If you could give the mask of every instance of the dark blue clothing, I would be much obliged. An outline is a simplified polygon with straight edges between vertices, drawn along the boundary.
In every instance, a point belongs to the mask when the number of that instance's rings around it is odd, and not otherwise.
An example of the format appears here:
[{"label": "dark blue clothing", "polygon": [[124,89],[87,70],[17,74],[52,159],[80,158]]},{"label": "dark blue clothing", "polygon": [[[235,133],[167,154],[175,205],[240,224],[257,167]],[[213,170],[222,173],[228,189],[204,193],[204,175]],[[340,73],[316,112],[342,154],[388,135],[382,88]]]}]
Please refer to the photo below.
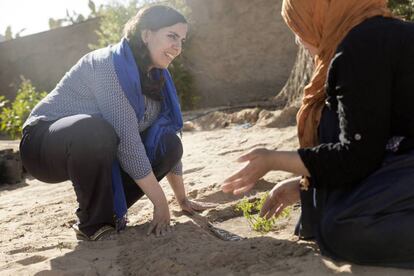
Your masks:
[{"label": "dark blue clothing", "polygon": [[[316,238],[322,253],[335,259],[345,260],[360,264],[414,268],[414,236],[411,231],[414,227],[414,150],[404,153],[387,152],[380,168],[362,181],[350,187],[339,188],[334,186],[330,187],[314,188],[301,192],[302,206],[302,214],[301,221],[296,232],[304,238]],[[321,142],[335,142],[337,138],[337,114],[325,108],[319,130]]]},{"label": "dark blue clothing", "polygon": [[[118,149],[119,139],[114,129],[108,122],[101,118],[83,114],[79,114],[54,121],[41,121],[32,126],[27,126],[24,131],[20,146],[21,157],[24,166],[35,178],[48,183],[55,183],[70,180],[73,184],[79,206],[76,214],[79,219],[79,229],[89,236],[93,234],[104,225],[115,225],[113,202],[111,170]],[[152,170],[158,182],[180,162],[183,150],[180,138],[174,134],[166,134],[161,139],[165,147],[165,154],[157,151],[155,160],[152,165]],[[122,182],[128,208],[145,194],[128,173],[121,169]]]},{"label": "dark blue clothing", "polygon": [[327,107],[337,114],[339,134],[335,142],[322,143],[317,147],[301,149],[298,152],[313,178],[315,187],[330,186],[342,187],[355,185],[379,168],[385,156],[385,148],[389,139],[394,136],[405,136],[400,146],[400,152],[408,151],[414,148],[414,67],[414,23],[405,22],[395,19],[387,19],[380,16],[369,19],[352,29],[339,46],[330,66],[327,79],[326,92],[328,96],[326,102]]},{"label": "dark blue clothing", "polygon": [[[411,106],[414,100],[414,24],[380,17],[376,17],[367,20],[353,29],[339,46],[328,73],[327,90],[328,97],[319,126],[319,136],[320,146],[299,150],[300,156],[311,174],[309,191],[301,191],[302,216],[295,232],[303,238],[316,238],[322,253],[335,259],[345,260],[360,264],[414,268],[414,163],[414,110]],[[386,150],[387,144],[394,137],[403,137],[402,141],[392,150]]]}]

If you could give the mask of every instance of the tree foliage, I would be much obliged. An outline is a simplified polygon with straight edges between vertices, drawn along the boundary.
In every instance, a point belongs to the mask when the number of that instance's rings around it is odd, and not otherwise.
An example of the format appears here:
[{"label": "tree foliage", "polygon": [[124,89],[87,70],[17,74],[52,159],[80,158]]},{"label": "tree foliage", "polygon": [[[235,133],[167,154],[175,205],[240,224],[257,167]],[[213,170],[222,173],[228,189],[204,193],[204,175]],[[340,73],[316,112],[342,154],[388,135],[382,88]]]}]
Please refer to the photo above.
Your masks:
[{"label": "tree foliage", "polygon": [[414,21],[414,0],[389,0],[389,6],[393,12],[395,14],[407,20]]},{"label": "tree foliage", "polygon": [[70,11],[66,8],[66,16],[63,18],[59,18],[57,19],[53,18],[49,18],[49,29],[53,29],[73,24],[78,23],[80,23],[88,19],[98,16],[95,3],[91,0],[88,0],[89,15],[85,16],[74,11]]},{"label": "tree foliage", "polygon": [[[313,62],[311,58],[303,47],[299,47],[297,56],[295,64],[293,68],[290,76],[287,82],[282,90],[277,96],[273,98],[273,102],[277,105],[288,106],[299,106],[303,95],[303,89],[310,79],[313,69]],[[395,15],[402,17],[403,19],[410,20],[414,21],[414,0],[389,0],[389,6]]]},{"label": "tree foliage", "polygon": [[9,24],[9,27],[8,25],[5,31],[4,39],[7,40],[11,40],[17,38],[19,38],[20,37],[22,32],[26,30],[26,28],[24,28],[19,31],[15,34],[13,34],[12,28]]},{"label": "tree foliage", "polygon": [[99,30],[97,30],[98,40],[97,44],[91,45],[90,44],[90,48],[95,49],[101,48],[116,43],[122,38],[123,28],[127,21],[137,13],[139,1],[137,0],[131,0],[128,4],[124,5],[118,2],[113,3],[109,5],[101,6],[98,12],[97,12],[100,18],[100,23]]},{"label": "tree foliage", "polygon": [[5,33],[5,40],[9,40],[13,39],[13,35],[12,31],[11,26],[7,26]]},{"label": "tree foliage", "polygon": [[37,92],[35,88],[30,81],[23,78],[16,96],[15,100],[11,103],[2,96],[0,98],[0,131],[5,133],[13,139],[21,137],[22,127],[24,123],[29,115],[31,111],[39,101],[48,94],[45,92]]}]

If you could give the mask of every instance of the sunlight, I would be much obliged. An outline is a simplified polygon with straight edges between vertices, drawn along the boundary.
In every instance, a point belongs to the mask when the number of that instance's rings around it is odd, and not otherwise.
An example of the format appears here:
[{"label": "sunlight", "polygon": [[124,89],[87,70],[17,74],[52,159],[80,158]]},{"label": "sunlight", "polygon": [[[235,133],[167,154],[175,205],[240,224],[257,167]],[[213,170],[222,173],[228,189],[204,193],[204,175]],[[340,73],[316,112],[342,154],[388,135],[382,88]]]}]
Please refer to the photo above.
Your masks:
[{"label": "sunlight", "polygon": [[[15,34],[21,31],[21,36],[27,35],[48,30],[49,28],[48,22],[50,18],[61,18],[66,16],[66,9],[72,14],[74,12],[87,16],[89,13],[88,0],[73,0],[69,1],[65,0],[42,0],[38,1],[24,0],[7,0],[5,1],[0,1],[0,34],[3,36],[8,25],[12,27],[12,32]],[[100,5],[112,2],[111,0],[93,0],[97,7]]]}]

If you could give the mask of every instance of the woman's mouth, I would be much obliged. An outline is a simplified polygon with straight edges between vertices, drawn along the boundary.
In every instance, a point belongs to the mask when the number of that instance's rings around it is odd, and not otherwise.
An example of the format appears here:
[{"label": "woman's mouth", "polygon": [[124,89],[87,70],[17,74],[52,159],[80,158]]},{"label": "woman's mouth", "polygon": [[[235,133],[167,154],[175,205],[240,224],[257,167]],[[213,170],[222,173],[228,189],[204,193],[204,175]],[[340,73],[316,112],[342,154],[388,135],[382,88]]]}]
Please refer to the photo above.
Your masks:
[{"label": "woman's mouth", "polygon": [[165,54],[171,61],[176,57],[170,53],[166,52],[165,53]]}]

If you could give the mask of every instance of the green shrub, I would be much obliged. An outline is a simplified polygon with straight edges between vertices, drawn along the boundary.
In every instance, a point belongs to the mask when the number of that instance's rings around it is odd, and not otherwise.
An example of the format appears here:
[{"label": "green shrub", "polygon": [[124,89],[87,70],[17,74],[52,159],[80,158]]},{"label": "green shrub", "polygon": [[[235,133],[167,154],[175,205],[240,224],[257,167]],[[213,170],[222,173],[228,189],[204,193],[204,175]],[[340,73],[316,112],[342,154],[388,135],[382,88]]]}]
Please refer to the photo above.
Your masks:
[{"label": "green shrub", "polygon": [[289,216],[291,209],[286,207],[279,216],[268,219],[260,217],[258,214],[262,208],[265,201],[268,196],[268,193],[266,193],[261,197],[250,200],[247,198],[245,198],[240,202],[236,205],[236,211],[242,211],[243,215],[247,220],[251,228],[255,231],[263,233],[267,233],[275,228],[277,220],[281,218],[285,218]]},{"label": "green shrub", "polygon": [[414,0],[390,0],[389,2],[389,6],[393,12],[395,14],[404,18],[404,19],[413,21],[414,19]]},{"label": "green shrub", "polygon": [[195,93],[193,77],[185,67],[182,56],[178,56],[172,63],[168,68],[174,81],[177,91],[181,105],[182,110],[191,110],[196,108],[200,97]]},{"label": "green shrub", "polygon": [[7,100],[4,97],[0,98],[0,131],[7,134],[11,139],[19,138],[21,137],[22,127],[25,121],[29,115],[31,111],[39,101],[48,94],[45,92],[36,92],[35,88],[30,81],[23,79],[16,96],[15,100],[11,103]]}]

